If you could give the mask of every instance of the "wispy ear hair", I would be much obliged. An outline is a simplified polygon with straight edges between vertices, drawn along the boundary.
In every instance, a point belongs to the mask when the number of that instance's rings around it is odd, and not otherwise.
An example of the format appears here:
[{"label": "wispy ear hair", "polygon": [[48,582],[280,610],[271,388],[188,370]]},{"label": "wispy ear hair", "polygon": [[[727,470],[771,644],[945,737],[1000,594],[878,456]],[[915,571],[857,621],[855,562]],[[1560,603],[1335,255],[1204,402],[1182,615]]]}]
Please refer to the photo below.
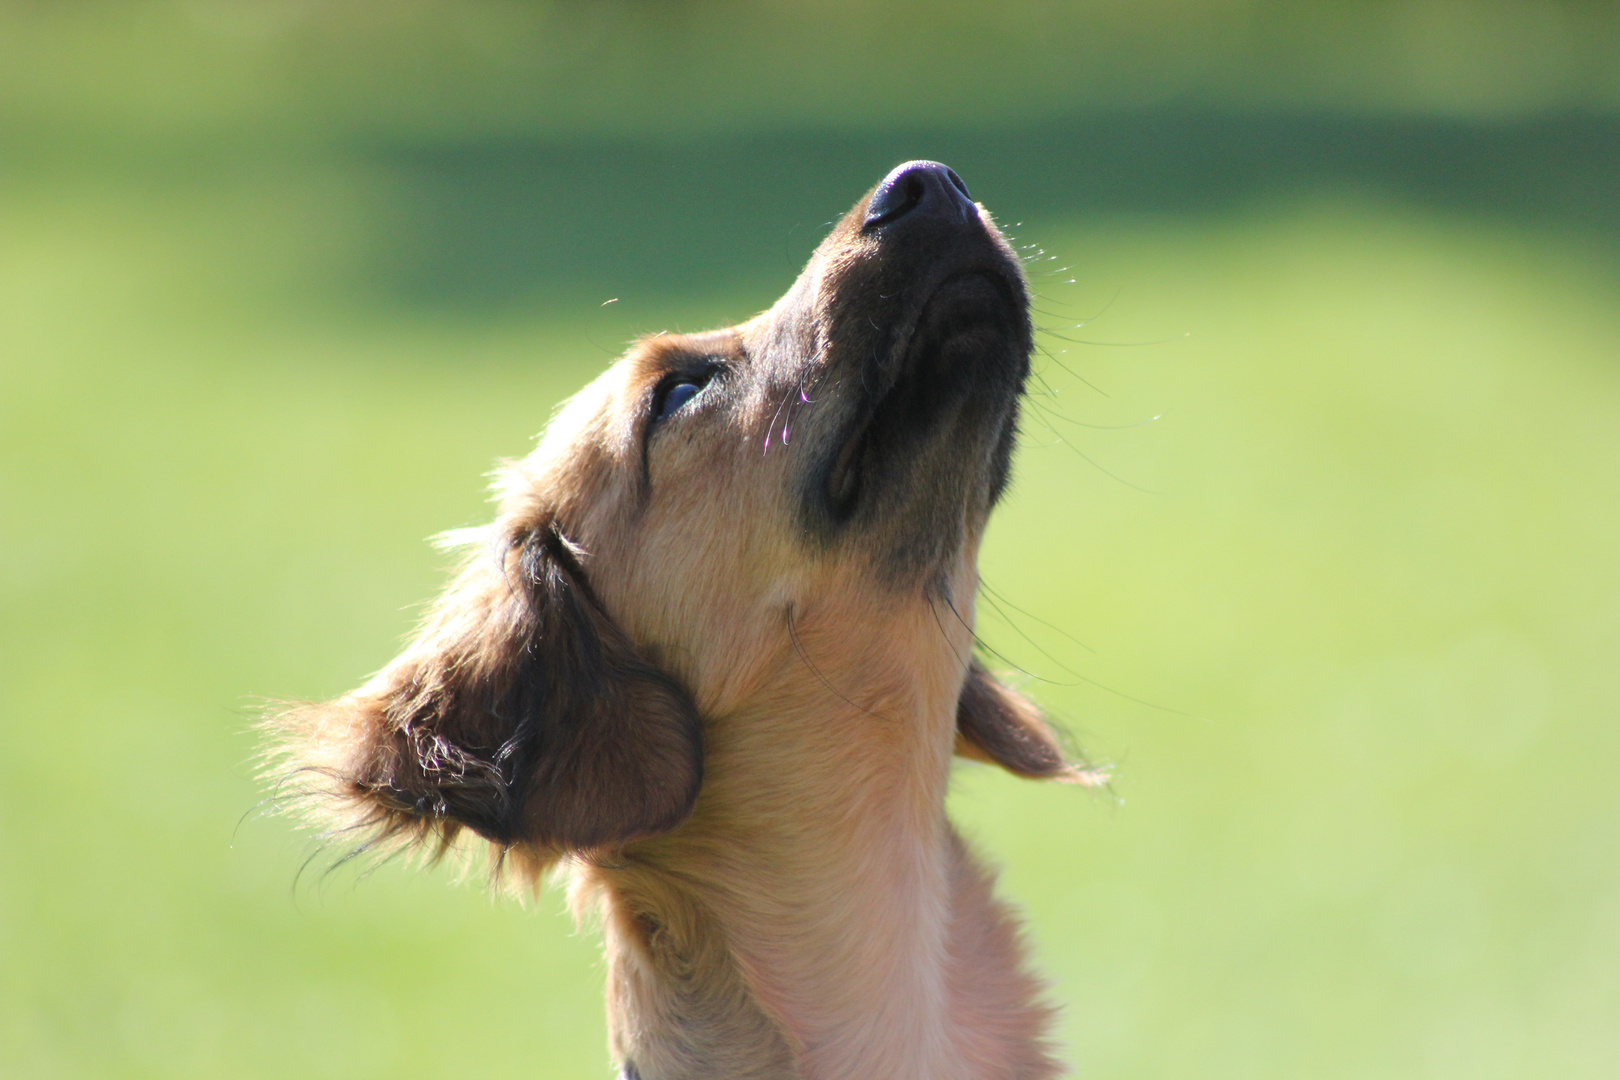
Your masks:
[{"label": "wispy ear hair", "polygon": [[565,853],[607,850],[671,829],[689,815],[702,781],[702,729],[692,697],[672,676],[643,658],[596,598],[575,550],[554,522],[530,528],[503,522],[496,532],[497,559],[477,550],[406,650],[366,686],[332,702],[286,709],[271,719],[278,768],[320,805],[331,829],[371,846],[424,848],[432,856],[442,855],[465,827],[497,845],[499,859],[512,861],[535,873]]}]

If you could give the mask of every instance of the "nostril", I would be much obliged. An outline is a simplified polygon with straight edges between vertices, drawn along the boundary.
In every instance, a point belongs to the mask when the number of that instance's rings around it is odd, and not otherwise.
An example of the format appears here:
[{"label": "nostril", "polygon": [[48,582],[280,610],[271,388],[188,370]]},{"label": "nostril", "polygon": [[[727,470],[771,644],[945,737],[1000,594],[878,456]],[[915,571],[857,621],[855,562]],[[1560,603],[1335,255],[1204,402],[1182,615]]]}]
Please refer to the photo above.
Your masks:
[{"label": "nostril", "polygon": [[967,186],[954,171],[937,162],[920,160],[905,163],[892,170],[879,185],[868,204],[864,227],[869,229],[883,226],[914,213],[962,221],[973,218],[973,202]]},{"label": "nostril", "polygon": [[884,224],[907,214],[921,203],[926,193],[926,186],[921,176],[915,170],[889,179],[874,195],[868,207],[865,225],[870,227]]}]

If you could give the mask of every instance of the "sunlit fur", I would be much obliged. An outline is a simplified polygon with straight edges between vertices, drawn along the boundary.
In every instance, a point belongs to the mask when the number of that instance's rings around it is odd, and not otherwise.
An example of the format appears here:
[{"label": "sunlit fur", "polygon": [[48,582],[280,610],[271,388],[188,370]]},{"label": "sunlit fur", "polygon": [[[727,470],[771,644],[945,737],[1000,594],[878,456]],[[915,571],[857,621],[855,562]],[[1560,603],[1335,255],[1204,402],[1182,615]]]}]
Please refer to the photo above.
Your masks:
[{"label": "sunlit fur", "polygon": [[[987,214],[954,229],[879,236],[861,226],[865,200],[831,234],[783,301],[746,324],[708,334],[650,336],[562,409],[534,454],[501,473],[497,522],[460,538],[468,560],[406,652],[362,688],[337,701],[290,710],[275,720],[278,770],[340,844],[446,848],[468,827],[489,841],[499,865],[531,883],[552,866],[568,874],[576,911],[600,913],[608,959],[611,1050],[627,1074],[650,1080],[741,1078],[976,1080],[1056,1076],[1038,982],[1025,971],[1017,926],[943,813],[953,750],[1031,776],[1087,782],[1091,774],[1065,763],[1035,708],[972,661],[977,546],[1004,477],[1029,345],[1022,276]],[[920,419],[905,445],[871,439],[856,459],[844,450],[865,416],[888,417],[883,391],[922,378],[979,380]],[[720,372],[689,405],[651,430],[660,381],[711,362]],[[828,510],[825,479],[851,459],[863,470],[858,494]],[[989,313],[959,326],[928,304],[940,288]],[[913,280],[917,296],[891,302]]]}]

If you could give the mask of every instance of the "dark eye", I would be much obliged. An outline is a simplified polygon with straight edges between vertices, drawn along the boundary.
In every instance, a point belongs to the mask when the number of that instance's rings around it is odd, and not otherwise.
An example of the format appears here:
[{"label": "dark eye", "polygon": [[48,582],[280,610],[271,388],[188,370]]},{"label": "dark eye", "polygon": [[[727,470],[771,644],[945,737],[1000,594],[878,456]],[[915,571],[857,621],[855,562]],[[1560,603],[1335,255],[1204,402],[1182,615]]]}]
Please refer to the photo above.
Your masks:
[{"label": "dark eye", "polygon": [[654,417],[654,423],[661,422],[677,412],[693,398],[701,392],[707,379],[684,378],[672,384],[663,392]]}]

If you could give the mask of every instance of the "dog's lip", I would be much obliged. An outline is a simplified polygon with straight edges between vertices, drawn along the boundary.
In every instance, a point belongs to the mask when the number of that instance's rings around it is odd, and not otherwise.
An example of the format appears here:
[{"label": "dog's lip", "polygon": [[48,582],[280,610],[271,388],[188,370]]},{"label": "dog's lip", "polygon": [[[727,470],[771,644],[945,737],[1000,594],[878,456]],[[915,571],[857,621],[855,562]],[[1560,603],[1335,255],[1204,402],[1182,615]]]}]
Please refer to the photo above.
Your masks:
[{"label": "dog's lip", "polygon": [[916,370],[921,361],[914,348],[921,324],[934,299],[950,285],[967,280],[978,280],[989,284],[1000,297],[1010,313],[1019,314],[1025,310],[1018,298],[1022,292],[1019,282],[997,265],[979,265],[956,269],[941,277],[916,305],[904,330],[896,339],[890,354],[900,353],[901,362],[890,367],[893,373],[881,390],[870,396],[841,439],[839,451],[827,476],[825,493],[832,506],[848,506],[858,489],[861,452],[869,432],[887,404]]}]

